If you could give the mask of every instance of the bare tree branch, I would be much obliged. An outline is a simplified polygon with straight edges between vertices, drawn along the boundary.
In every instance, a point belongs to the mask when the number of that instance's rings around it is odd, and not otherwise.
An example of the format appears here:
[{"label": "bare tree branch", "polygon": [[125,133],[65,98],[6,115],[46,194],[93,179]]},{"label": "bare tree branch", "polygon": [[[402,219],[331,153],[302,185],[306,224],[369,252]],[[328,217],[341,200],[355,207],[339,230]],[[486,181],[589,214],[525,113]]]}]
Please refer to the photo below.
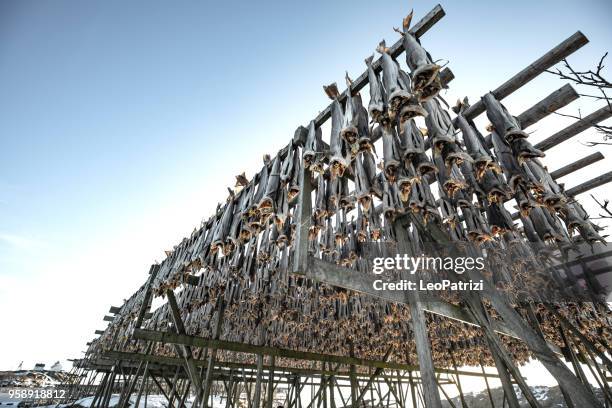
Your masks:
[{"label": "bare tree branch", "polygon": [[593,199],[606,214],[599,214],[599,219],[612,219],[612,211],[608,208],[609,204],[610,203],[608,199],[604,199],[603,203],[598,200],[593,194],[590,194]]},{"label": "bare tree branch", "polygon": [[[572,82],[587,89],[591,89],[596,88],[599,95],[588,93],[581,93],[578,95],[605,101],[612,112],[612,98],[607,94],[612,88],[612,83],[603,76],[603,71],[605,67],[604,62],[609,53],[607,51],[600,59],[595,69],[584,71],[579,71],[573,68],[565,58],[563,61],[563,67],[552,70],[546,70],[546,72]],[[612,126],[600,125],[593,126],[602,136],[604,141],[612,140]],[[555,114],[580,120],[582,117],[579,110],[578,116],[558,113],[556,111]],[[612,143],[600,142],[588,142],[586,146],[605,145],[612,145]]]}]

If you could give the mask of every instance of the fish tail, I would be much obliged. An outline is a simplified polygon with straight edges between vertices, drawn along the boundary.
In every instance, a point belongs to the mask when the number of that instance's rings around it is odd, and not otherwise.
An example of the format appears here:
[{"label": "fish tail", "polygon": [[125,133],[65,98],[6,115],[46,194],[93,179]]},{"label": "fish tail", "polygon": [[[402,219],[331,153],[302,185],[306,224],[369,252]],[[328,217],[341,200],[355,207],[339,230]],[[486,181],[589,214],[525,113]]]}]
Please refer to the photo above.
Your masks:
[{"label": "fish tail", "polygon": [[376,50],[378,52],[381,54],[383,54],[387,53],[388,49],[386,46],[386,44],[385,40],[382,40],[377,47]]},{"label": "fish tail", "polygon": [[403,19],[403,27],[404,31],[408,31],[410,27],[411,22],[413,15],[413,10],[411,10],[409,14]]},{"label": "fish tail", "polygon": [[337,86],[335,82],[327,86],[323,86],[323,88],[326,94],[329,98],[333,100],[337,98],[339,96],[339,92]]}]

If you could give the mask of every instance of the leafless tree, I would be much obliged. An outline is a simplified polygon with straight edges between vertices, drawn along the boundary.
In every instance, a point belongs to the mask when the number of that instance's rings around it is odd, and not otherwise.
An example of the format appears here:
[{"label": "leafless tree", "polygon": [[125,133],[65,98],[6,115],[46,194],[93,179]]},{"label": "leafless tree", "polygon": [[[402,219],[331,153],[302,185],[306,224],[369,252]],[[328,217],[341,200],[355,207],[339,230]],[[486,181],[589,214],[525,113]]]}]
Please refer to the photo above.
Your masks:
[{"label": "leafless tree", "polygon": [[[562,62],[562,67],[554,70],[547,70],[548,73],[558,76],[562,79],[570,81],[584,89],[586,93],[581,93],[578,95],[598,100],[601,100],[606,102],[610,110],[612,110],[612,83],[605,78],[603,71],[605,67],[604,62],[609,52],[605,52],[594,69],[582,71],[575,69],[565,58]],[[603,137],[603,141],[599,142],[587,142],[587,146],[606,145],[612,145],[612,126],[602,125],[594,125],[594,127]],[[559,115],[574,118],[580,120],[582,116],[579,109],[578,115],[574,115],[555,113]]]}]

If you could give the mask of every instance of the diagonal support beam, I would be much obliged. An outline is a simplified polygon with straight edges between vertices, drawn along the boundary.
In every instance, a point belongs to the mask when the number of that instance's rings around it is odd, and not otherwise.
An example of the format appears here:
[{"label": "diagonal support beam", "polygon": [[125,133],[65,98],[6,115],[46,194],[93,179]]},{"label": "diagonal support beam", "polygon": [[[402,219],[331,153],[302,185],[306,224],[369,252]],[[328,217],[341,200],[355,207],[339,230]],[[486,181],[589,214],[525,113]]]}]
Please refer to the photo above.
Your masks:
[{"label": "diagonal support beam", "polygon": [[[190,379],[197,391],[199,396],[201,396],[203,392],[201,379],[193,358],[191,347],[185,344],[176,347],[181,349],[180,350],[185,362],[185,368],[189,375]],[[177,334],[185,336],[186,332],[174,293],[170,288],[166,292],[171,313],[171,316],[173,320]]]}]

